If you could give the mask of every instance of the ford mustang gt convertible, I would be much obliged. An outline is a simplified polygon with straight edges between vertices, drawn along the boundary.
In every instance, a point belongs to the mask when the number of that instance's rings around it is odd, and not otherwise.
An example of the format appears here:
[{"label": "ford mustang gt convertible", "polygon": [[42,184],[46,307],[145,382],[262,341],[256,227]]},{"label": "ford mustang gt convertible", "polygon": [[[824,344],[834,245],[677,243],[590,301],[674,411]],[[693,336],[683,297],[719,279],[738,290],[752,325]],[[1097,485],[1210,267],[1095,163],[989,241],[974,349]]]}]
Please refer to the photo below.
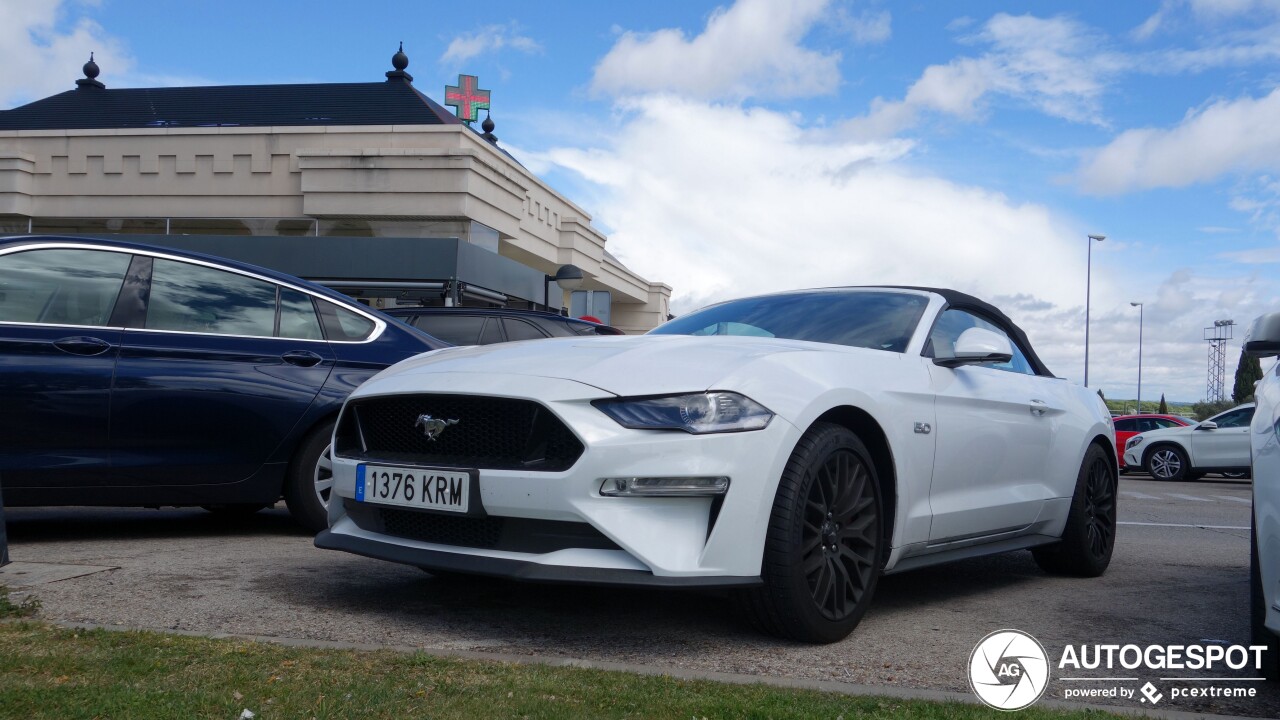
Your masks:
[{"label": "ford mustang gt convertible", "polygon": [[992,553],[1028,549],[1046,572],[1097,577],[1109,564],[1115,539],[1117,463],[1109,414],[1095,393],[1052,376],[1015,325],[1000,310],[970,296],[947,290],[885,287],[798,291],[723,302],[669,322],[645,336],[553,339],[434,351],[394,365],[365,382],[346,401],[332,438],[334,482],[328,529],[317,536],[315,545],[444,572],[470,573],[534,581],[633,586],[730,588],[744,617],[764,632],[804,641],[831,642],[847,636],[866,612],[881,574]]}]

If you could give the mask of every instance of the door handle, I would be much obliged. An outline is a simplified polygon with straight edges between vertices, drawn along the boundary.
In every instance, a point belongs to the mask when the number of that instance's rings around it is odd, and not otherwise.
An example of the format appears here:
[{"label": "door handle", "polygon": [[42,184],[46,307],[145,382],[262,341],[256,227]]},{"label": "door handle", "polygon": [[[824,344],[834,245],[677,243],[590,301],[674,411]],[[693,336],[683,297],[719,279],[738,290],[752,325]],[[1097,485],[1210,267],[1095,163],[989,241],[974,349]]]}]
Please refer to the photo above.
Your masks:
[{"label": "door handle", "polygon": [[312,367],[323,361],[322,357],[314,352],[301,350],[295,350],[284,353],[281,357],[284,361],[289,364],[301,367]]},{"label": "door handle", "polygon": [[93,356],[101,354],[110,349],[110,343],[98,338],[86,336],[72,336],[56,340],[52,344],[60,350],[69,354],[84,356]]},{"label": "door handle", "polygon": [[1037,399],[1032,399],[1030,407],[1029,407],[1031,414],[1038,416],[1044,416],[1047,410],[1047,404],[1045,401]]}]

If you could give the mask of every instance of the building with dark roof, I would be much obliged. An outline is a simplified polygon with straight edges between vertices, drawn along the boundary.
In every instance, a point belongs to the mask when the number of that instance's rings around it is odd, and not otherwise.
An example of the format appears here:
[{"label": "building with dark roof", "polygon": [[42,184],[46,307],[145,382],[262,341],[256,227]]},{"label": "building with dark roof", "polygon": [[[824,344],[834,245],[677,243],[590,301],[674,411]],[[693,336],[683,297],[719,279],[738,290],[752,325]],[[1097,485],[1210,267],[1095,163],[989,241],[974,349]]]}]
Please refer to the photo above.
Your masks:
[{"label": "building with dark roof", "polygon": [[[580,267],[586,276],[583,291],[607,292],[610,323],[633,332],[649,329],[666,317],[671,288],[642,278],[605,251],[606,237],[591,226],[591,216],[536,177],[499,146],[489,119],[480,134],[414,86],[401,50],[383,79],[376,82],[120,89],[107,87],[91,58],[74,89],[0,113],[0,234],[39,233],[134,236],[134,240],[222,254],[336,284],[382,303],[409,296],[418,301],[542,304],[546,277],[567,263]],[[408,267],[389,254],[415,240],[442,248],[413,258],[454,258],[453,265],[423,262]],[[328,266],[307,248],[343,258]],[[444,287],[439,298],[427,298],[424,288]],[[306,237],[330,239],[308,244]]]}]

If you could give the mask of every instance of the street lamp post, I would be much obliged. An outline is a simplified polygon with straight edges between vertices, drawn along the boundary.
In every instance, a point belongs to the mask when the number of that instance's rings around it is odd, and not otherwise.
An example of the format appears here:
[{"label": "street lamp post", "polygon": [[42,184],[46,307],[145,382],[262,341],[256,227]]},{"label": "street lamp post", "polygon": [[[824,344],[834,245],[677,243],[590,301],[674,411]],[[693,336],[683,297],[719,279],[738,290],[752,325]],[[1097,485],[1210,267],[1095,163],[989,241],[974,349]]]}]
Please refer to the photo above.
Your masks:
[{"label": "street lamp post", "polygon": [[1143,319],[1144,311],[1144,303],[1138,302],[1131,302],[1129,305],[1139,307],[1140,311],[1139,353],[1138,362],[1138,374],[1137,397],[1138,408],[1137,413],[1141,415],[1141,386],[1142,364]]},{"label": "street lamp post", "polygon": [[[559,266],[555,275],[544,275],[544,309],[550,312],[549,301],[549,282],[556,282],[560,290],[574,291],[580,288],[584,280],[584,274],[582,270],[573,264]],[[560,307],[559,301],[556,308]]]},{"label": "street lamp post", "polygon": [[1088,239],[1087,281],[1086,292],[1086,326],[1085,349],[1084,380],[1084,386],[1088,388],[1089,354],[1089,325],[1091,290],[1091,257],[1092,245],[1094,241],[1102,242],[1106,237],[1103,235],[1089,234]]}]

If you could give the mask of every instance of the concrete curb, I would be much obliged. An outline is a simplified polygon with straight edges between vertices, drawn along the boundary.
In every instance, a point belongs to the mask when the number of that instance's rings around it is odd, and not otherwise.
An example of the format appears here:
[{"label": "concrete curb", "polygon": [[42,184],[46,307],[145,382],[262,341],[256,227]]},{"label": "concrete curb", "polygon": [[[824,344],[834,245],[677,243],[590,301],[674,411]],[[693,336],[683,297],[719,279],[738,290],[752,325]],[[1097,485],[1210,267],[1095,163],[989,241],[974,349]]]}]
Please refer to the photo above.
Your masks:
[{"label": "concrete curb", "polygon": [[[519,655],[492,652],[346,642],[228,633],[212,633],[161,628],[131,627],[36,618],[35,620],[66,629],[92,629],[117,632],[145,632],[214,639],[240,640],[298,648],[365,651],[385,650],[408,654],[418,653],[434,657],[554,667],[566,667],[621,672],[686,680],[699,680],[738,685],[762,685],[779,688],[813,690],[853,696],[963,703],[967,705],[982,705],[976,697],[968,693],[878,685],[865,685],[838,681],[791,678],[697,670],[540,655]],[[1038,702],[1035,706],[1071,711],[1092,710],[1121,716],[1181,720],[1223,720],[1248,716],[1229,716],[1185,711],[1137,708],[1068,702],[1050,699]],[[28,619],[4,621],[9,622],[33,621]]]}]

